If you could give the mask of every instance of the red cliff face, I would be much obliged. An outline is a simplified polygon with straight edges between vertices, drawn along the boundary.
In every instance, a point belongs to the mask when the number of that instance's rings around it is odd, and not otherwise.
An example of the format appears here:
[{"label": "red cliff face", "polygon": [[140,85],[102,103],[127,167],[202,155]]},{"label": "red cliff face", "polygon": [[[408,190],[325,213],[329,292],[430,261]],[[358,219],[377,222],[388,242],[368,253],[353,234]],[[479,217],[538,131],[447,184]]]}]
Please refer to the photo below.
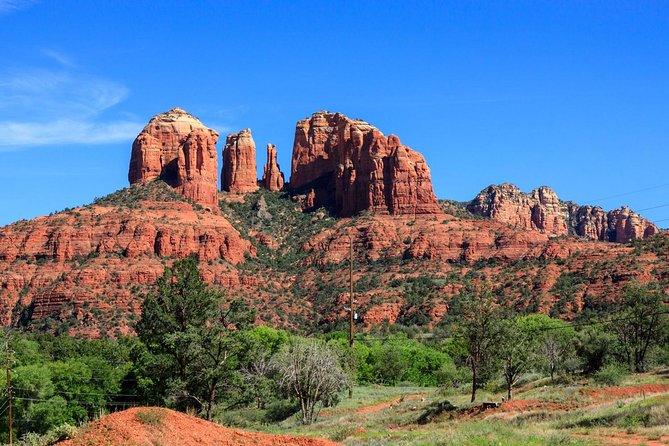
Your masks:
[{"label": "red cliff face", "polygon": [[467,208],[472,213],[499,221],[518,229],[533,230],[550,235],[560,236],[574,234],[595,240],[627,243],[635,239],[644,238],[659,233],[659,229],[652,223],[625,207],[607,212],[597,206],[582,206],[560,201],[554,191],[544,186],[534,190],[528,194],[522,192],[512,184],[491,185],[479,193],[469,204]]},{"label": "red cliff face", "polygon": [[131,184],[148,182],[157,178],[161,178],[177,190],[182,196],[211,210],[218,210],[217,184],[218,162],[216,147],[218,133],[204,126],[198,119],[178,107],[152,118],[133,143],[128,179]]},{"label": "red cliff face", "polygon": [[221,189],[226,192],[241,193],[255,192],[258,188],[256,168],[256,160],[255,145],[250,129],[246,129],[234,134],[228,135],[223,152],[223,167],[221,177]]},{"label": "red cliff face", "polygon": [[627,206],[608,212],[608,220],[610,240],[620,243],[625,243],[635,239],[639,239],[660,233],[659,229],[653,224],[639,215],[632,211]]},{"label": "red cliff face", "polygon": [[363,121],[350,119],[339,113],[319,112],[304,120],[297,123],[292,158],[290,186],[292,190],[306,192],[313,197],[313,206],[332,206],[341,216],[349,216],[365,210],[371,210],[377,213],[394,215],[433,214],[441,213],[432,186],[429,169],[422,155],[408,147],[401,144],[399,138],[393,135],[386,137],[378,129]]},{"label": "red cliff face", "polygon": [[265,165],[262,180],[262,186],[271,191],[279,191],[283,189],[285,182],[284,176],[277,162],[277,155],[276,146],[273,144],[267,144],[267,161]]}]

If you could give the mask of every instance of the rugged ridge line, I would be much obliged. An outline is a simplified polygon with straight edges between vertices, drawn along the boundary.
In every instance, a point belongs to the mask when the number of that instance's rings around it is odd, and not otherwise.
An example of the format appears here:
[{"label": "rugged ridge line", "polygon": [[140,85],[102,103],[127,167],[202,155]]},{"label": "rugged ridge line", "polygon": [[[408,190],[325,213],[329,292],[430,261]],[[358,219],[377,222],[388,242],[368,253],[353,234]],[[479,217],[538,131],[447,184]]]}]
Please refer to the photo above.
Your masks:
[{"label": "rugged ridge line", "polygon": [[561,201],[553,190],[546,186],[542,186],[528,193],[524,193],[513,184],[505,183],[500,185],[492,185],[483,190],[468,204],[467,209],[473,214],[493,219],[507,224],[515,228],[538,231],[544,233],[557,236],[576,235],[595,240],[624,243],[654,235],[660,232],[655,225],[627,207],[623,207],[607,212],[598,206],[579,206],[574,203]]}]

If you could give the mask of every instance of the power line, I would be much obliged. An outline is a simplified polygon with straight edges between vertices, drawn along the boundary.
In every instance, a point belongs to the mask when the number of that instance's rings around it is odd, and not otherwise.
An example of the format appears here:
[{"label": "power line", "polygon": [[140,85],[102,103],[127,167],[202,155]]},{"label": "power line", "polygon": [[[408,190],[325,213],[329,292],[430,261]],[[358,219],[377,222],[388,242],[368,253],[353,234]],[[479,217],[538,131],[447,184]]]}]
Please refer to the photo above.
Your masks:
[{"label": "power line", "polygon": [[631,195],[641,192],[644,192],[650,190],[658,189],[664,187],[669,186],[669,182],[664,184],[658,185],[645,188],[636,190],[614,195],[599,198],[589,201],[592,203],[594,203],[610,199],[617,198],[624,196]]},{"label": "power line", "polygon": [[[137,402],[131,401],[109,402],[103,403],[99,403],[90,401],[80,400],[68,400],[64,402],[67,404],[73,403],[80,404],[86,404],[95,406],[99,406],[112,407],[116,406],[133,407],[137,405]],[[18,397],[12,398],[19,401],[38,402],[47,402],[51,401],[50,399],[40,398]]]},{"label": "power line", "polygon": [[646,208],[636,210],[636,212],[640,212],[649,210],[661,208],[668,207],[669,205],[669,204],[662,204],[664,205],[659,205]]},{"label": "power line", "polygon": [[[80,392],[57,391],[52,392],[63,395],[74,395],[95,396],[99,396],[120,397],[137,397],[137,395],[125,394],[100,393]],[[14,390],[18,390],[28,392],[33,392],[34,390],[16,387],[13,387]]]}]

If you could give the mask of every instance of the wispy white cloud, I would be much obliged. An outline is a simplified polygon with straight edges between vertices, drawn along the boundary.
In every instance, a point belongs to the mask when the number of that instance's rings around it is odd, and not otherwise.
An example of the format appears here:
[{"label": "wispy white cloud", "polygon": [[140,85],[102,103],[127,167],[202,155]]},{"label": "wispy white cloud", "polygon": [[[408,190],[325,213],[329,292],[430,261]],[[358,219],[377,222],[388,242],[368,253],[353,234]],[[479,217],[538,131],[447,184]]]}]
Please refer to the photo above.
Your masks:
[{"label": "wispy white cloud", "polygon": [[36,2],[36,0],[0,0],[0,15],[3,14],[12,12],[17,10],[24,9],[30,6]]},{"label": "wispy white cloud", "polygon": [[22,122],[4,121],[0,122],[0,147],[33,146],[40,146],[66,144],[102,144],[127,141],[142,130],[142,124],[121,121],[96,123],[83,120],[62,119],[49,122]]},{"label": "wispy white cloud", "polygon": [[123,84],[90,75],[75,69],[73,61],[66,55],[59,52],[54,52],[47,55],[61,64],[58,69],[27,69],[8,71],[0,74],[0,114],[3,118],[0,122],[0,149],[17,148],[31,146],[66,144],[101,144],[130,140],[142,129],[142,124],[124,113],[112,109],[125,100],[130,92]]},{"label": "wispy white cloud", "polygon": [[71,67],[75,66],[74,62],[70,57],[63,53],[59,51],[52,49],[42,49],[42,53],[49,58],[64,66]]}]

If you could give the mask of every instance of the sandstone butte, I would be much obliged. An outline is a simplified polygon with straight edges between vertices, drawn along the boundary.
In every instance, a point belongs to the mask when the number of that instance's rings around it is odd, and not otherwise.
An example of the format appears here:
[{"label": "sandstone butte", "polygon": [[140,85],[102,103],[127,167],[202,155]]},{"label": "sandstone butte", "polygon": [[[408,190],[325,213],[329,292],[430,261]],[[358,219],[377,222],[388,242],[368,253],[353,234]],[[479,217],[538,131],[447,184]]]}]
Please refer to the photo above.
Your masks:
[{"label": "sandstone butte", "polygon": [[284,188],[285,182],[284,175],[281,171],[277,161],[277,152],[275,144],[267,144],[267,160],[264,169],[263,176],[261,182],[264,188],[271,191],[280,191]]},{"label": "sandstone butte", "polygon": [[219,133],[206,127],[196,118],[180,108],[174,108],[166,112],[154,116],[139,134],[133,143],[128,176],[129,184],[145,183],[160,178],[173,187],[184,197],[212,211],[218,211],[218,156],[216,148]]},{"label": "sandstone butte", "polygon": [[402,144],[396,135],[386,137],[378,129],[363,121],[351,119],[340,113],[319,112],[297,123],[292,156],[290,187],[292,191],[307,193],[307,207],[330,206],[341,216],[351,216],[367,209],[381,214],[400,215],[437,214],[441,212],[433,190],[428,165],[421,154]]},{"label": "sandstone butte", "polygon": [[[290,187],[294,193],[304,193],[307,207],[331,205],[341,214],[332,224],[309,233],[322,212],[304,213],[290,199],[277,200],[280,210],[269,209],[262,195],[220,194],[222,200],[233,199],[263,219],[295,218],[302,222],[290,237],[262,225],[248,226],[247,217],[231,208],[216,214],[192,203],[212,203],[199,195],[217,177],[216,156],[209,156],[217,136],[184,111],[176,109],[154,117],[134,142],[129,176],[132,186],[83,207],[0,227],[0,323],[18,325],[48,320],[69,321],[71,333],[92,336],[129,334],[142,298],[173,260],[193,255],[200,259],[201,274],[207,282],[248,299],[258,310],[258,323],[289,327],[300,321],[340,316],[337,311],[323,306],[322,283],[337,288],[340,278],[336,269],[320,267],[339,264],[348,257],[349,235],[355,244],[355,280],[377,277],[379,283],[358,296],[365,324],[393,322],[407,309],[401,290],[387,287],[392,280],[429,274],[446,282],[423,310],[431,321],[438,321],[469,278],[493,278],[503,296],[521,309],[530,295],[539,310],[547,312],[560,297],[552,288],[564,274],[583,278],[566,310],[567,317],[587,304],[616,296],[629,281],[669,283],[669,234],[663,234],[645,251],[626,244],[601,242],[610,240],[623,242],[652,235],[657,229],[626,208],[606,213],[598,207],[580,207],[560,201],[548,187],[524,194],[509,184],[485,189],[469,206],[470,212],[490,218],[482,219],[446,203],[439,204],[434,197],[428,168],[422,156],[364,122],[351,120],[340,114],[318,113],[297,124]],[[229,189],[256,191],[255,147],[249,130],[228,137],[226,148],[230,162],[223,170]],[[297,270],[273,266],[244,268],[244,263],[256,256],[257,245],[263,245],[270,260],[298,250],[301,260]],[[273,176],[276,152],[269,146],[265,180]],[[206,168],[192,170],[193,160],[207,153]],[[344,304],[328,297],[327,304],[341,310]],[[343,216],[373,209],[353,220]],[[581,233],[584,237],[555,237]]]},{"label": "sandstone butte", "polygon": [[256,150],[254,141],[250,129],[246,129],[237,133],[228,135],[226,141],[223,151],[223,166],[221,174],[221,190],[234,193],[244,193],[255,192],[258,188],[258,184],[256,168]]},{"label": "sandstone butte", "polygon": [[642,239],[659,233],[657,226],[626,207],[607,212],[598,206],[579,206],[571,202],[562,202],[553,190],[545,186],[535,189],[528,194],[522,192],[514,185],[506,183],[499,185],[492,185],[480,192],[469,204],[467,208],[473,214],[490,218],[520,229],[533,230],[556,236],[576,235],[595,240],[626,243],[636,239]]}]

